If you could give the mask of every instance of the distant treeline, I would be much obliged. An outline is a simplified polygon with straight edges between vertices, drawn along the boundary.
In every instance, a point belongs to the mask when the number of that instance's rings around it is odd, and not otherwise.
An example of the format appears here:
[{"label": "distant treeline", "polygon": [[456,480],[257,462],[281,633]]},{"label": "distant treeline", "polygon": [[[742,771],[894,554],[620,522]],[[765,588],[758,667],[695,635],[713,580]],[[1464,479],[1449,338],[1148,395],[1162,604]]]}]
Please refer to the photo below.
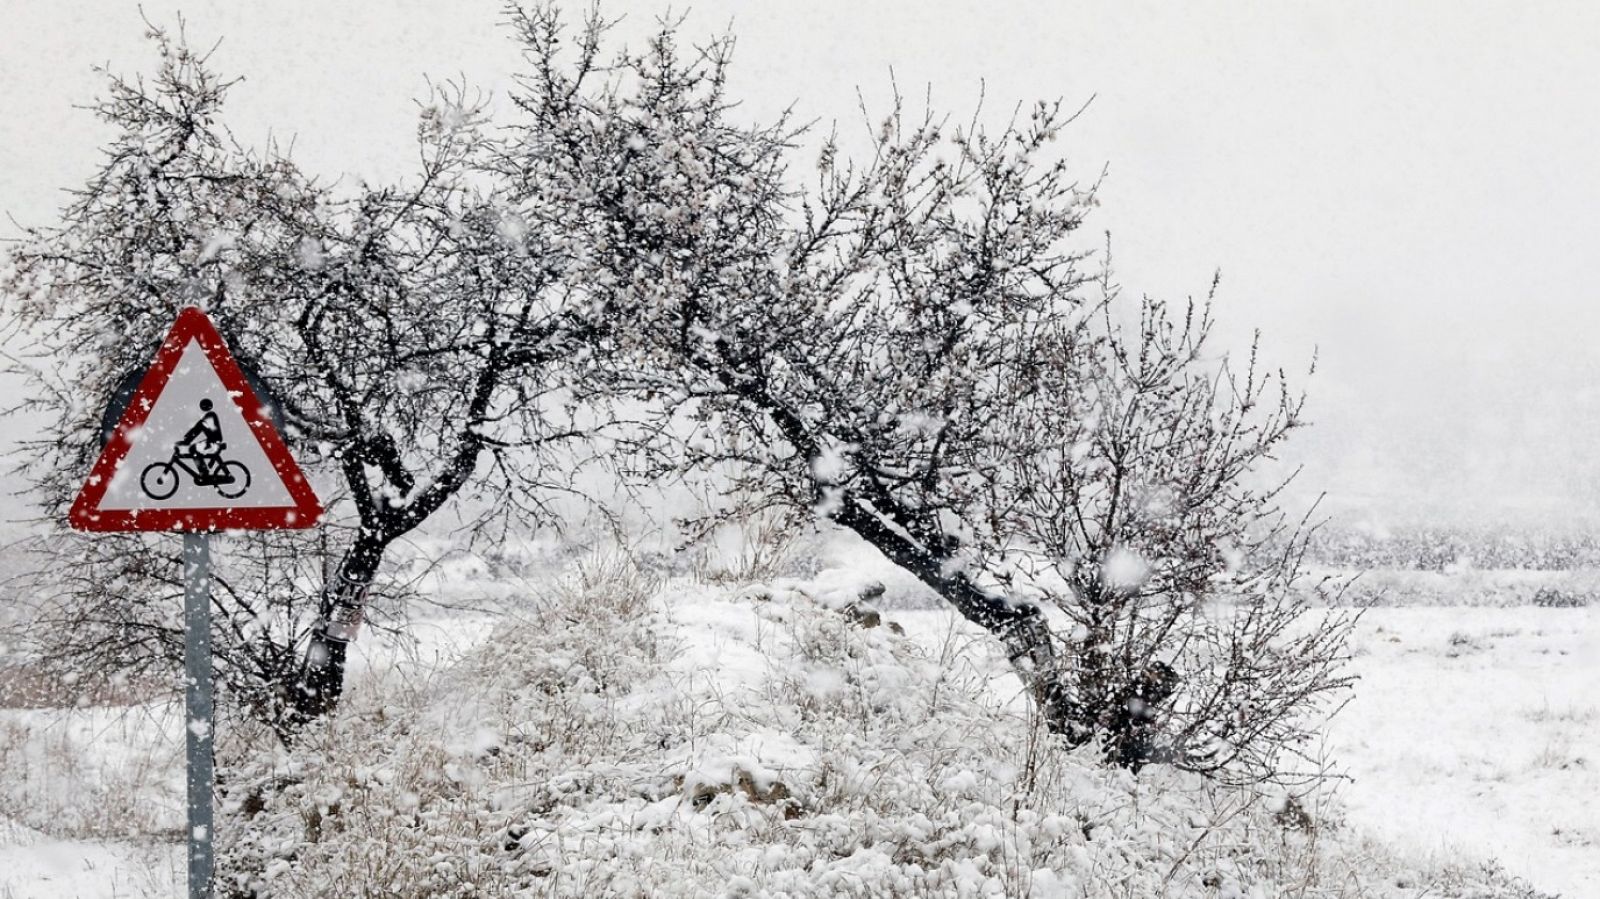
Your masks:
[{"label": "distant treeline", "polygon": [[1327,524],[1314,535],[1308,548],[1307,561],[1315,565],[1340,568],[1374,569],[1379,568],[1442,571],[1460,567],[1481,569],[1564,570],[1600,567],[1600,531],[1477,526],[1423,525],[1374,527]]}]

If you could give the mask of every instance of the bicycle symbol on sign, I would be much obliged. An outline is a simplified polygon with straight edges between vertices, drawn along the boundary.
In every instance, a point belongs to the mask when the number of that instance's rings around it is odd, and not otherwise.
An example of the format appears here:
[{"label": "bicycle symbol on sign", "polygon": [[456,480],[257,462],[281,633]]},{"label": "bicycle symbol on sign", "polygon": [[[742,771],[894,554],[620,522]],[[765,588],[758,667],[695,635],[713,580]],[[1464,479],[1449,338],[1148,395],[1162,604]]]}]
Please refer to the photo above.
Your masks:
[{"label": "bicycle symbol on sign", "polygon": [[210,399],[202,399],[199,404],[203,414],[176,444],[169,461],[152,463],[143,470],[140,480],[141,490],[154,500],[165,500],[175,493],[180,483],[180,472],[187,474],[196,486],[212,486],[225,498],[238,498],[248,490],[252,479],[248,468],[240,462],[222,459],[221,453],[228,446],[223,442],[220,424]]}]

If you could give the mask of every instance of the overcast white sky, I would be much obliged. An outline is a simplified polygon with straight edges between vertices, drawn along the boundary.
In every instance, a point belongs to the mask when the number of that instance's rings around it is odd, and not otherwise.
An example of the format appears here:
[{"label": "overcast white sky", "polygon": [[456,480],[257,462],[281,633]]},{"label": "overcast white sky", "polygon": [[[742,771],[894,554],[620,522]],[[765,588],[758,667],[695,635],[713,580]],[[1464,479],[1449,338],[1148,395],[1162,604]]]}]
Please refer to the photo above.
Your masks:
[{"label": "overcast white sky", "polygon": [[[935,105],[965,116],[985,81],[990,111],[1039,98],[1097,99],[1069,135],[1085,179],[1109,165],[1097,227],[1113,231],[1120,281],[1130,290],[1177,297],[1202,291],[1215,268],[1225,275],[1219,313],[1229,341],[1261,327],[1269,359],[1299,370],[1318,347],[1322,368],[1310,384],[1313,427],[1288,454],[1307,463],[1306,484],[1330,491],[1338,507],[1385,518],[1437,513],[1486,520],[1593,519],[1600,504],[1600,370],[1595,349],[1600,220],[1600,6],[1586,3],[1327,3],[941,2],[937,0],[702,0],[686,6],[690,35],[732,28],[740,40],[734,89],[762,119],[793,103],[800,116],[853,126],[856,88],[881,99],[891,71],[908,94],[932,87]],[[247,78],[233,93],[228,121],[244,142],[291,137],[306,169],[387,179],[407,165],[423,76],[460,77],[499,92],[518,63],[495,0],[235,3],[145,0],[145,15],[165,24],[181,9],[197,42],[222,41],[214,65]],[[100,127],[81,106],[100,89],[95,63],[126,72],[148,70],[152,58],[134,2],[4,0],[0,46],[0,211],[28,224],[50,221],[66,187],[82,182],[95,164]],[[605,4],[637,33],[670,6],[650,1]]]}]

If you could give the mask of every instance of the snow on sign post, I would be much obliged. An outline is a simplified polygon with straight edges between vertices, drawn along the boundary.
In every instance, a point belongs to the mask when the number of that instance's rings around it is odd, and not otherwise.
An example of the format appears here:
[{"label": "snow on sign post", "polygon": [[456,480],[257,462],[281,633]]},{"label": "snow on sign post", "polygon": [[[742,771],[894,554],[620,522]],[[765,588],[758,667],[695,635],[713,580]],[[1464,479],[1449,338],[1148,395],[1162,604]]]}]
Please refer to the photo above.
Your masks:
[{"label": "snow on sign post", "polygon": [[193,307],[182,310],[137,386],[68,514],[72,527],[90,531],[163,531],[184,533],[187,788],[190,899],[205,899],[211,895],[214,779],[210,614],[209,533],[220,530],[258,530],[314,527],[322,519],[322,506],[217,330],[203,312]]}]

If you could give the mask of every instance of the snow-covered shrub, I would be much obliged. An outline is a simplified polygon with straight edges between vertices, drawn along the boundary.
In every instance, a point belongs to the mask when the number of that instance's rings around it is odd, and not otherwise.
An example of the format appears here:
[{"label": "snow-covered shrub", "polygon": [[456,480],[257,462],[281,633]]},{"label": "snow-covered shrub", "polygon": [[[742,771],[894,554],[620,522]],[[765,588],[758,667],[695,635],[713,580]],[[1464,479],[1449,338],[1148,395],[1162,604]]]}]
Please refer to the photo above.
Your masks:
[{"label": "snow-covered shrub", "polygon": [[220,850],[227,895],[269,897],[938,897],[1418,897],[1424,895],[1523,896],[1495,872],[1420,869],[1378,851],[1347,832],[1319,793],[1302,794],[1309,822],[1284,823],[1285,796],[1224,786],[1168,768],[1138,778],[1102,764],[1096,750],[1060,751],[1029,704],[1017,701],[1019,685],[998,655],[928,647],[887,627],[863,627],[816,598],[828,589],[806,581],[734,589],[679,578],[657,587],[622,560],[577,573],[530,618],[507,623],[477,654],[426,681],[357,683],[339,713],[269,765],[253,759],[228,765]]},{"label": "snow-covered shrub", "polygon": [[1488,570],[1566,571],[1600,568],[1600,537],[1580,523],[1546,522],[1531,527],[1525,522],[1464,523],[1432,522],[1387,523],[1358,521],[1321,528],[1308,543],[1308,557],[1317,565],[1357,570],[1388,569],[1446,572],[1466,567]]},{"label": "snow-covered shrub", "polygon": [[178,768],[182,750],[164,737],[163,726],[179,719],[176,708],[155,705],[6,710],[0,720],[0,823],[15,823],[60,839],[133,839],[181,833],[183,779]]},{"label": "snow-covered shrub", "polygon": [[[1446,572],[1391,568],[1363,570],[1347,588],[1336,591],[1304,590],[1306,600],[1314,604],[1366,608],[1407,607],[1515,607],[1531,605],[1542,607],[1581,607],[1600,595],[1600,569],[1552,570],[1485,569],[1465,567]],[[1560,606],[1556,603],[1574,603],[1574,606]]]},{"label": "snow-covered shrub", "polygon": [[737,516],[704,529],[691,549],[692,569],[696,577],[711,583],[742,584],[791,575],[801,569],[815,569],[815,534],[796,530],[784,516],[758,513],[747,516]]},{"label": "snow-covered shrub", "polygon": [[1546,587],[1538,590],[1532,597],[1532,604],[1537,607],[1546,608],[1583,608],[1591,605],[1592,594],[1565,591]]}]

